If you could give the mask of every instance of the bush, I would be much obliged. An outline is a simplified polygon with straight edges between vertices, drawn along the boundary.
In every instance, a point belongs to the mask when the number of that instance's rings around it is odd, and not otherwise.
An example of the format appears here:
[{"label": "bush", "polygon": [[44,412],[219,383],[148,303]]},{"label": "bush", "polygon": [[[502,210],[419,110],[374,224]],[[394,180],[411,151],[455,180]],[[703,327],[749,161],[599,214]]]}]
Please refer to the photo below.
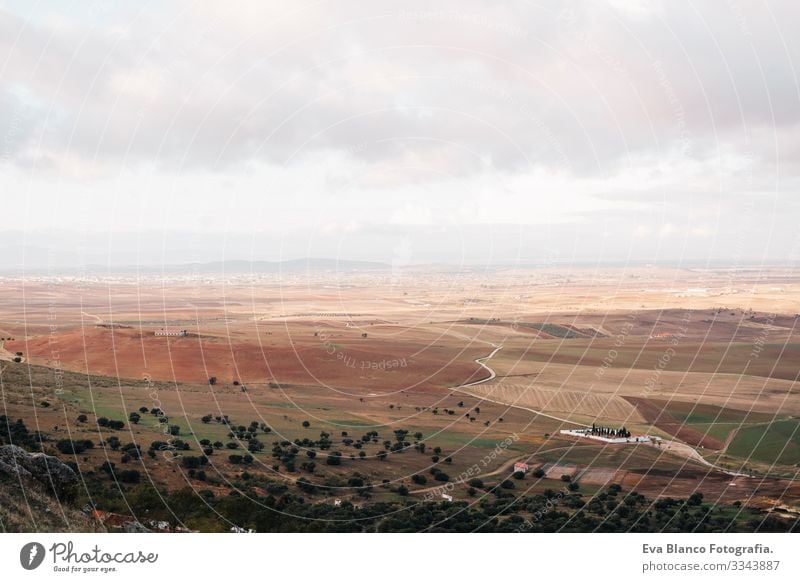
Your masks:
[{"label": "bush", "polygon": [[118,480],[123,483],[135,484],[140,482],[140,472],[136,470],[123,470],[117,474]]},{"label": "bush", "polygon": [[524,479],[524,475],[525,475],[523,471],[515,471],[512,475],[514,479],[520,480]]},{"label": "bush", "polygon": [[62,439],[56,442],[56,447],[62,454],[81,454],[86,450],[94,447],[94,443],[89,440],[77,440],[73,441],[69,439]]},{"label": "bush", "polygon": [[565,474],[560,476],[561,481],[568,483],[570,483],[572,478],[571,477],[570,475]]},{"label": "bush", "polygon": [[515,487],[513,481],[506,479],[507,480],[503,480],[500,484],[501,488],[506,489],[514,489]]},{"label": "bush", "polygon": [[416,484],[420,485],[424,485],[427,483],[427,479],[424,475],[418,474],[414,474],[412,477],[412,481]]},{"label": "bush", "polygon": [[86,414],[80,414],[77,418],[77,422],[82,423],[83,423],[87,422],[88,418]]},{"label": "bush", "polygon": [[138,424],[141,418],[139,413],[135,412],[131,412],[129,415],[129,421],[134,424]]},{"label": "bush", "polygon": [[484,487],[484,483],[481,479],[477,478],[474,478],[469,480],[468,484],[472,487],[479,489],[481,489]]},{"label": "bush", "polygon": [[539,468],[536,468],[532,473],[532,474],[535,478],[540,479],[544,477],[545,473],[543,469]]},{"label": "bush", "polygon": [[696,493],[692,493],[687,501],[687,505],[693,506],[697,506],[701,505],[703,498],[703,494],[699,492],[694,492]]},{"label": "bush", "polygon": [[310,426],[310,422],[308,421],[304,421],[303,420],[302,425],[305,428],[309,428]]}]

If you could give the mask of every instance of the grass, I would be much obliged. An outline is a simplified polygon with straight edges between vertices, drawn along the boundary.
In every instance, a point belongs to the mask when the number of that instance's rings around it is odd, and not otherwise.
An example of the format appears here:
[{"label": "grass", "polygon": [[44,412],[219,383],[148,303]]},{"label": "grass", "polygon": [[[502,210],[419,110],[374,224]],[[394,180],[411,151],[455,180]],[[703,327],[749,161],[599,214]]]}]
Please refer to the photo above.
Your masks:
[{"label": "grass", "polygon": [[517,326],[535,329],[557,338],[568,339],[585,338],[586,336],[569,328],[557,324],[547,323],[517,323]]},{"label": "grass", "polygon": [[[674,348],[676,352],[669,361],[670,371],[740,374],[795,381],[798,376],[800,344],[782,341],[765,343],[759,358],[755,362],[751,362],[752,342],[707,341],[702,343],[686,340]],[[571,365],[600,366],[612,347],[619,354],[614,362],[614,367],[652,370],[658,365],[666,346],[658,342],[644,343],[632,340],[624,346],[618,347],[609,339],[595,339],[587,340],[572,330],[562,328],[570,334],[556,337],[581,339],[575,342],[540,341],[524,352],[527,360]],[[524,327],[533,327],[552,335],[557,335],[559,330],[546,327],[554,324],[517,324]]]},{"label": "grass", "polygon": [[772,422],[768,424],[746,427],[739,430],[728,447],[728,454],[744,458],[750,458],[754,460],[772,464],[794,465],[800,462],[800,420],[793,419]]},{"label": "grass", "polygon": [[774,415],[766,413],[752,412],[738,409],[726,408],[708,404],[698,404],[682,401],[663,401],[653,400],[653,402],[663,407],[675,418],[679,421],[688,424],[741,423],[739,424],[748,424],[771,421]]},{"label": "grass", "polygon": [[375,425],[375,423],[367,421],[350,419],[336,419],[327,421],[337,427],[370,427]]},{"label": "grass", "polygon": [[753,425],[772,421],[774,417],[771,413],[755,412],[717,406],[709,404],[701,404],[683,401],[673,401],[653,400],[653,403],[662,407],[678,421],[713,438],[724,442],[733,430]]}]

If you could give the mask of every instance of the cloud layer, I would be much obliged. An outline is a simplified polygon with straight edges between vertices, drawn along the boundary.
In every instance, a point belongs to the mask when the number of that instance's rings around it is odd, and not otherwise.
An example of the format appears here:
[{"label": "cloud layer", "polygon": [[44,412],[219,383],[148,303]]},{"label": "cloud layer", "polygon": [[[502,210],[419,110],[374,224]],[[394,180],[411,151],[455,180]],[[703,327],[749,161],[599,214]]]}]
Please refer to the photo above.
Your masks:
[{"label": "cloud layer", "polygon": [[421,260],[467,260],[477,253],[434,231],[467,233],[483,224],[513,232],[534,229],[550,234],[542,243],[516,237],[497,248],[495,258],[535,257],[546,251],[604,259],[733,257],[744,227],[749,229],[741,260],[792,260],[799,246],[789,217],[797,208],[800,136],[797,23],[800,9],[795,2],[672,2],[617,0],[605,2],[439,2],[325,2],[184,3],[170,8],[101,2],[79,11],[15,2],[0,3],[0,176],[19,217],[14,228],[30,245],[47,228],[69,237],[81,232],[217,233],[238,240],[259,240],[258,249],[241,243],[229,252],[267,258],[329,250],[348,256],[361,255],[367,239],[379,250],[420,235]]}]

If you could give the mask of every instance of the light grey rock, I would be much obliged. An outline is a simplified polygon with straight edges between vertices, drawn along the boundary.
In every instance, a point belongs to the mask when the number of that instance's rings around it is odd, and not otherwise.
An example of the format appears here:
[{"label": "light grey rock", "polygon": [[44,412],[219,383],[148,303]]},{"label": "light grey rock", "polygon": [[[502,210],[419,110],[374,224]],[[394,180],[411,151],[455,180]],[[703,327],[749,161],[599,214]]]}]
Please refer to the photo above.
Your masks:
[{"label": "light grey rock", "polygon": [[77,482],[78,478],[73,469],[55,457],[41,453],[31,453],[15,445],[0,446],[0,474],[4,473],[14,477],[31,478],[60,493],[67,486]]}]

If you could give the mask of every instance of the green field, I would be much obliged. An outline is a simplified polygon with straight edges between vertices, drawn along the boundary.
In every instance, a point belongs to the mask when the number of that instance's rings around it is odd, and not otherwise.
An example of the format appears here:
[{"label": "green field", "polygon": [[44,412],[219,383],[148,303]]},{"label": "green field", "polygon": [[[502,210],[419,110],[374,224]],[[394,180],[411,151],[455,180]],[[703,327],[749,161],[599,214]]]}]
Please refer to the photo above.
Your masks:
[{"label": "green field", "polygon": [[713,438],[724,441],[733,430],[756,424],[761,424],[775,420],[772,414],[720,407],[719,406],[681,401],[674,401],[652,400],[655,404],[659,405],[678,421]]},{"label": "green field", "polygon": [[[743,374],[794,381],[797,377],[800,364],[800,343],[779,341],[765,343],[758,360],[751,362],[752,342],[707,342],[686,341],[675,347],[675,353],[670,360],[670,369],[674,371],[713,373]],[[618,348],[611,339],[584,339],[577,332],[552,324],[534,324],[518,323],[522,327],[532,327],[560,338],[575,338],[569,342],[546,340],[536,343],[522,353],[526,360],[573,365],[600,366],[610,349],[615,349],[618,355],[614,362],[616,367],[653,370],[656,366],[665,349],[664,343],[654,342],[643,344],[632,343]],[[514,349],[507,349],[506,356],[516,356]]]},{"label": "green field", "polygon": [[787,465],[800,463],[800,420],[791,419],[777,421],[767,424],[747,427],[740,429],[728,447],[728,454],[772,464],[782,464]]},{"label": "green field", "polygon": [[541,331],[551,336],[564,339],[568,339],[585,338],[586,336],[574,330],[557,324],[547,323],[516,323],[520,327],[525,327]]}]

